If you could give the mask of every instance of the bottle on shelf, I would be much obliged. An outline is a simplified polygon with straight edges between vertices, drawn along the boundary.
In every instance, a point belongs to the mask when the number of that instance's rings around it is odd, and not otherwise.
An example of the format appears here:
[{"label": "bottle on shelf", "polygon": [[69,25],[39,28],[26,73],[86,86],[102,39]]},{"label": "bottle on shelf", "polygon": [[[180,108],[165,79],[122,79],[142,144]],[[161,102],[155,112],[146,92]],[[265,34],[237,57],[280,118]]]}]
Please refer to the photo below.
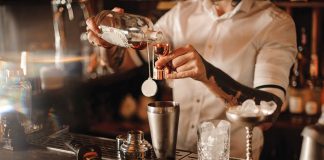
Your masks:
[{"label": "bottle on shelf", "polygon": [[306,82],[307,77],[309,70],[309,54],[307,44],[307,38],[306,29],[302,26],[301,32],[300,43],[298,47],[298,52],[295,60],[295,64],[293,66],[290,78],[289,97],[289,111],[292,113],[296,114],[300,114],[304,112],[305,101],[308,99],[309,95]]},{"label": "bottle on shelf", "polygon": [[151,20],[147,18],[142,16],[125,13],[119,13],[108,10],[104,10],[99,13],[95,18],[96,23],[101,31],[101,37],[108,42],[115,45],[122,47],[129,48],[133,48],[139,50],[146,48],[148,42],[157,42],[163,40],[163,36],[162,32],[153,30],[153,24]]},{"label": "bottle on shelf", "polygon": [[31,100],[32,88],[31,84],[24,75],[23,70],[20,68],[11,68],[5,70],[5,79],[3,83],[1,84],[0,88],[1,90],[0,99],[2,102],[0,108],[2,108],[0,113],[1,118],[2,118],[6,117],[7,113],[15,113],[20,123],[24,128],[25,129],[25,133],[29,133],[32,131],[31,114],[32,109]]},{"label": "bottle on shelf", "polygon": [[316,89],[319,89],[321,85],[321,82],[319,76],[319,70],[318,65],[319,67],[318,57],[317,53],[312,53],[310,57],[310,62],[309,73],[309,77],[308,79]]},{"label": "bottle on shelf", "polygon": [[17,150],[26,147],[25,135],[33,132],[38,128],[34,128],[31,115],[32,110],[31,99],[32,89],[31,84],[25,77],[22,69],[17,67],[18,68],[9,68],[5,70],[4,75],[5,79],[3,83],[1,83],[0,90],[0,137],[3,148],[11,150]]},{"label": "bottle on shelf", "polygon": [[307,82],[308,86],[307,84],[309,91],[309,99],[305,99],[305,113],[308,115],[313,116],[311,115],[315,115],[317,114],[319,109],[318,104],[318,97],[319,97],[317,93],[319,93],[318,91],[318,87],[310,80],[308,80]]},{"label": "bottle on shelf", "polygon": [[320,101],[321,105],[321,111],[323,111],[324,113],[324,81],[322,81],[321,95]]}]

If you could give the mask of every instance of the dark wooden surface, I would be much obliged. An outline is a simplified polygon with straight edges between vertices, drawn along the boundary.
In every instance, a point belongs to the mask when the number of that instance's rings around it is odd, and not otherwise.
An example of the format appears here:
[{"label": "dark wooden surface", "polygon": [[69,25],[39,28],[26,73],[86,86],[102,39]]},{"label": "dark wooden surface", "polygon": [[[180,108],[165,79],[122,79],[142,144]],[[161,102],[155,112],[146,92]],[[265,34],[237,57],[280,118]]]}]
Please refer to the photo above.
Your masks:
[{"label": "dark wooden surface", "polygon": [[27,150],[19,151],[13,151],[2,149],[0,149],[0,159],[3,160],[75,160],[76,158],[74,155],[61,152],[59,152],[48,150],[44,148],[36,147],[31,147]]}]

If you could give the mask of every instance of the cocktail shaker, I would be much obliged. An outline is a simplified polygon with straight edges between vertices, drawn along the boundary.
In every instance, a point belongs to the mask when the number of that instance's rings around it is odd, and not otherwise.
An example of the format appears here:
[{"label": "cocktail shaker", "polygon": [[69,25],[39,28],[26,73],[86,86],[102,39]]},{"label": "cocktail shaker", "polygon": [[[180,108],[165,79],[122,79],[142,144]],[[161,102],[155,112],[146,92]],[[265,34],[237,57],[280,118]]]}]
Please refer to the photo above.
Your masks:
[{"label": "cocktail shaker", "polygon": [[300,160],[320,160],[324,159],[324,113],[322,110],[322,114],[317,124],[312,125],[308,126],[305,127],[302,132],[303,140],[301,153],[300,158]]},{"label": "cocktail shaker", "polygon": [[153,148],[155,152],[157,158],[162,159],[175,159],[176,154],[176,149],[177,137],[179,117],[180,111],[179,104],[175,102],[171,101],[157,101],[149,104],[147,110],[152,142]]},{"label": "cocktail shaker", "polygon": [[125,160],[132,159],[150,159],[154,158],[154,155],[152,153],[152,147],[144,138],[144,133],[141,131],[129,131],[127,134],[127,136],[121,135],[120,135],[116,137],[117,144],[117,149],[119,153],[118,157],[121,159],[127,159]]}]

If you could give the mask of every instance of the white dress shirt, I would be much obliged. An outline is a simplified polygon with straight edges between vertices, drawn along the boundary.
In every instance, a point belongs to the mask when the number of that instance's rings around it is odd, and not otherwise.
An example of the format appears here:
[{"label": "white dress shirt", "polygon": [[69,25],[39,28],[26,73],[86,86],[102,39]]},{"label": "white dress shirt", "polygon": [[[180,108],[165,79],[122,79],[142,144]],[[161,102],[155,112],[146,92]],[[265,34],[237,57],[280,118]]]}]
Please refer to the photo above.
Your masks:
[{"label": "white dress shirt", "polygon": [[[296,52],[296,39],[295,26],[291,17],[268,1],[242,0],[232,11],[219,17],[211,0],[188,0],[186,1],[179,1],[176,6],[159,19],[155,26],[164,33],[173,48],[181,47],[187,44],[191,44],[202,56],[206,60],[216,67],[224,71],[234,79],[242,84],[252,88],[265,85],[275,85],[280,86],[286,89],[288,85],[289,72],[295,58]],[[174,80],[173,89],[174,100],[180,103],[180,117],[178,135],[177,148],[196,151],[197,131],[197,126],[201,121],[211,119],[226,119],[224,100],[211,93],[207,87],[200,82],[189,78]],[[245,157],[245,129],[232,123],[231,130],[231,142],[230,155],[236,157]],[[254,154],[259,156],[263,143],[263,139],[262,132],[259,128],[255,128],[253,138],[253,150],[259,153]],[[284,92],[279,89],[273,88],[263,88],[284,100]]]}]

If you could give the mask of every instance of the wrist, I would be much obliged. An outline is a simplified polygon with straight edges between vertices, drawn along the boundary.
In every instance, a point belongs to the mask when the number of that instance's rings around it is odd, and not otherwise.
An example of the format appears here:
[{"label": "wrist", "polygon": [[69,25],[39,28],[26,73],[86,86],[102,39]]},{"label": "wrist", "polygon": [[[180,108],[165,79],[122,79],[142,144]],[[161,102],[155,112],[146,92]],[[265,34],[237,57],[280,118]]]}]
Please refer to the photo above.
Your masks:
[{"label": "wrist", "polygon": [[102,46],[106,51],[107,52],[111,52],[111,53],[115,51],[118,47],[119,46],[113,45],[109,46]]}]

